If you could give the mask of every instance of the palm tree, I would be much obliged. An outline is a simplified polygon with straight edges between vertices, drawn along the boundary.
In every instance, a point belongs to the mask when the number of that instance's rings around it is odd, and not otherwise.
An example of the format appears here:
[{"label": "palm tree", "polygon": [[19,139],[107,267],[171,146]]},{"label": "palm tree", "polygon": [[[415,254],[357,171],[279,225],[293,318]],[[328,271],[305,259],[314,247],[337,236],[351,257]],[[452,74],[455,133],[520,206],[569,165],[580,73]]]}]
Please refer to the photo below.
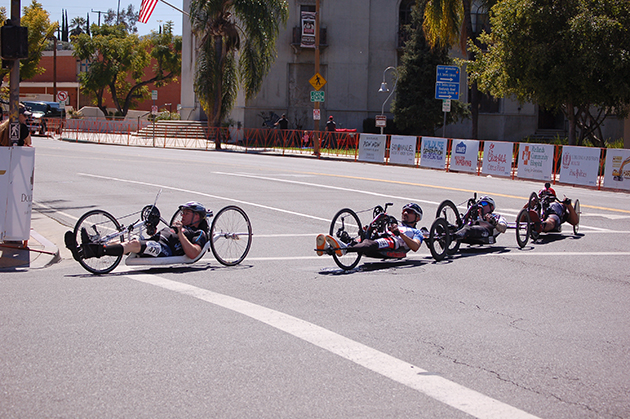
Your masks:
[{"label": "palm tree", "polygon": [[[197,57],[194,89],[202,107],[208,116],[208,127],[217,128],[232,109],[234,105],[239,86],[243,86],[247,100],[253,97],[261,90],[263,78],[268,72],[276,57],[275,45],[280,29],[280,24],[286,24],[288,17],[288,4],[286,0],[192,0],[190,8],[190,17],[192,30],[198,41]],[[221,140],[218,134],[215,141],[217,150],[221,148]]]},{"label": "palm tree", "polygon": [[[478,10],[488,10],[497,0],[417,0],[426,2],[423,29],[427,39],[432,46],[450,47],[458,43],[463,54],[465,54],[468,60],[474,60],[474,54],[468,47],[468,41],[477,42],[477,34],[473,30],[471,8],[473,3],[478,6]],[[470,84],[471,92],[472,138],[478,138],[478,119],[480,99],[479,93],[476,83]]]}]

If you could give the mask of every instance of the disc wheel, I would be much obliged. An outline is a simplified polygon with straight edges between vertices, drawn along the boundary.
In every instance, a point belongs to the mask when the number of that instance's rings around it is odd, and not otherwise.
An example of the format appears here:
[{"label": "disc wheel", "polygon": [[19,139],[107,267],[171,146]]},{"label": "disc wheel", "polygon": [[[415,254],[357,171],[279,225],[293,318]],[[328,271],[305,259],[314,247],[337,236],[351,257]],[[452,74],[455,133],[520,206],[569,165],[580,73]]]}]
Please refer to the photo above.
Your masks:
[{"label": "disc wheel", "polygon": [[[452,233],[462,228],[463,224],[462,218],[455,204],[449,200],[444,200],[438,207],[436,214],[436,218],[441,218],[445,219],[449,228],[449,232]],[[449,255],[456,254],[460,246],[460,241],[456,240],[451,240],[447,251]]]},{"label": "disc wheel", "polygon": [[442,218],[437,218],[432,224],[429,231],[429,236],[427,243],[433,258],[437,261],[441,261],[447,256],[450,243],[450,237],[449,226],[446,220]]},{"label": "disc wheel", "polygon": [[[329,234],[345,244],[350,244],[354,241],[355,243],[360,241],[364,238],[360,220],[357,214],[352,210],[348,208],[344,208],[336,213],[330,225]],[[341,256],[333,252],[333,258],[336,264],[343,270],[351,270],[357,266],[361,258],[361,254],[356,252],[349,252]]]},{"label": "disc wheel", "polygon": [[233,266],[242,262],[247,255],[250,249],[252,241],[252,230],[250,221],[244,210],[236,206],[228,206],[221,209],[214,218],[210,230],[210,245],[212,253],[218,262],[226,266]]},{"label": "disc wheel", "polygon": [[528,208],[523,208],[517,216],[516,223],[516,239],[519,246],[521,249],[527,245],[531,232],[532,227]]},{"label": "disc wheel", "polygon": [[[74,233],[76,241],[80,246],[82,243],[81,234],[81,230],[85,228],[91,243],[102,244],[102,245],[122,242],[120,235],[116,239],[106,242],[105,236],[120,231],[120,225],[114,217],[106,211],[98,210],[92,210],[83,215],[77,222],[74,229]],[[122,258],[122,255],[114,256],[106,255],[99,258],[80,259],[79,262],[84,269],[94,274],[105,274],[110,272],[117,267]]]},{"label": "disc wheel", "polygon": [[573,202],[573,206],[578,218],[578,222],[573,226],[573,229],[574,235],[577,235],[579,231],[579,226],[581,210],[579,199],[576,199],[574,203]]}]

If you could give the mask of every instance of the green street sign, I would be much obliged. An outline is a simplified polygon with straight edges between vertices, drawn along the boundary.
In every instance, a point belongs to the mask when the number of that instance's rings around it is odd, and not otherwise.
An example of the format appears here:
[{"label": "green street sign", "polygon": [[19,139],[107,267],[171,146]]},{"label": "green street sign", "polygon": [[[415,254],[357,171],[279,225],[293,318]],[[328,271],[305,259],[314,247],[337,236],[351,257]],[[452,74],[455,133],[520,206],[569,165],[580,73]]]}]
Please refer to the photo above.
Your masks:
[{"label": "green street sign", "polygon": [[324,102],[325,100],[325,95],[324,91],[311,91],[310,94],[311,102]]}]

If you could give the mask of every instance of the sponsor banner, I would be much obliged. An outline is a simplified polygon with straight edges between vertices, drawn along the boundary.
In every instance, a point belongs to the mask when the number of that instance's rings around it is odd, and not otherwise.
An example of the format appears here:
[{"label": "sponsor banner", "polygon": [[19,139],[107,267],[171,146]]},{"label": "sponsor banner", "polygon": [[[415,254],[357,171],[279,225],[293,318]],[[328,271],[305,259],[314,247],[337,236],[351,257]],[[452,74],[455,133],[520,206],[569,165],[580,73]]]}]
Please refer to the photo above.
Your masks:
[{"label": "sponsor banner", "polygon": [[624,149],[607,149],[604,178],[604,186],[610,188],[630,190],[630,150]]},{"label": "sponsor banner", "polygon": [[386,135],[368,134],[362,133],[360,136],[358,160],[361,161],[383,163],[385,159],[385,155]]},{"label": "sponsor banner", "polygon": [[446,156],[448,140],[446,138],[422,137],[421,146],[421,157],[420,166],[438,169],[445,169],[446,163]]},{"label": "sponsor banner", "polygon": [[30,236],[33,190],[34,165],[35,149],[31,147],[0,147],[0,174],[0,183],[4,192],[0,192],[2,199],[0,203],[0,215],[2,226],[0,233],[0,240],[9,241],[21,241],[28,240]]},{"label": "sponsor banner", "polygon": [[485,142],[482,167],[482,172],[487,175],[507,176],[511,176],[513,156],[513,143],[509,142]]},{"label": "sponsor banner", "polygon": [[560,182],[590,186],[597,186],[601,150],[598,148],[571,146],[563,146],[562,158],[560,170]]},{"label": "sponsor banner", "polygon": [[451,152],[450,169],[452,171],[477,172],[478,161],[479,141],[475,140],[465,140],[453,139],[453,143]]},{"label": "sponsor banner", "polygon": [[551,180],[553,167],[554,153],[555,146],[546,144],[537,144],[519,143],[519,150],[517,177],[522,178],[544,180]]},{"label": "sponsor banner", "polygon": [[315,48],[315,35],[316,13],[314,12],[306,12],[304,10],[301,14],[302,31],[301,36],[301,48]]},{"label": "sponsor banner", "polygon": [[390,163],[405,165],[415,165],[416,149],[417,137],[413,136],[391,136],[389,160]]}]

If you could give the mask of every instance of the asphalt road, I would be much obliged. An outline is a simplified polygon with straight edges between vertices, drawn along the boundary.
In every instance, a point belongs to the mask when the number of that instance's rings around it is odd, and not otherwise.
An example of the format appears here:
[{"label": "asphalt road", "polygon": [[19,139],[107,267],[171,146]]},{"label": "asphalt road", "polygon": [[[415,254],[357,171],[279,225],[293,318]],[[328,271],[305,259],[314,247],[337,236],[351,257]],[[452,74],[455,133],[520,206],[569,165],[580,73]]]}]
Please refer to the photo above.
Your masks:
[{"label": "asphalt road", "polygon": [[513,230],[499,237],[496,246],[462,248],[455,257],[436,264],[426,246],[403,261],[362,260],[358,269],[343,273],[329,256],[315,256],[315,234],[327,232],[332,216],[343,207],[364,210],[393,201],[396,216],[403,204],[415,200],[425,211],[421,225],[429,226],[442,199],[463,203],[476,192],[493,196],[500,211],[511,223],[531,192],[540,189],[542,183],[349,162],[222,152],[202,152],[77,144],[35,137],[36,155],[34,205],[57,226],[47,238],[62,247],[62,232],[87,210],[100,207],[118,217],[136,212],[153,201],[161,188],[158,206],[167,219],[180,203],[197,199],[216,211],[232,203],[244,208],[253,223],[254,241],[249,257],[239,267],[225,268],[209,255],[193,266],[141,270],[122,265],[109,275],[94,276],[85,271],[64,251],[64,261],[45,269],[0,274],[0,418],[80,417],[293,418],[353,417],[614,418],[630,418],[630,274],[630,201],[627,194],[555,185],[556,192],[582,202],[581,234],[575,237],[566,225],[563,233],[544,236],[540,242],[518,249]]}]

